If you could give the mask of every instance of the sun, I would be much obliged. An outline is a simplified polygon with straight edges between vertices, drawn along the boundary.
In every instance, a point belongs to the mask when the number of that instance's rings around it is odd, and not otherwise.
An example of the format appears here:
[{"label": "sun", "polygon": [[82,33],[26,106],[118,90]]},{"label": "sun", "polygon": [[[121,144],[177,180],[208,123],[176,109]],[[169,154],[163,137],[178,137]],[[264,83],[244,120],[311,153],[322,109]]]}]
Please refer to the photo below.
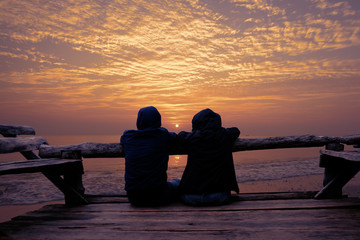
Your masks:
[{"label": "sun", "polygon": [[175,124],[175,127],[178,128],[179,126],[179,124]]}]

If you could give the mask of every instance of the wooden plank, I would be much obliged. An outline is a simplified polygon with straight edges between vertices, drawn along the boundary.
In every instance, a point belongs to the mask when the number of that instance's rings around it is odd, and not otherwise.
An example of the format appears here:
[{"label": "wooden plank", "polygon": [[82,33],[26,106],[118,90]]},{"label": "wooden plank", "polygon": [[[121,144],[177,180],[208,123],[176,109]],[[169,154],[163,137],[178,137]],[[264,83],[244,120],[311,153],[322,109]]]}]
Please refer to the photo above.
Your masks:
[{"label": "wooden plank", "polygon": [[[294,218],[281,218],[267,214],[263,217],[270,218],[274,218],[271,224],[256,220],[256,217],[260,218],[261,216],[253,214],[239,216],[244,218],[248,217],[252,220],[249,224],[241,225],[242,221],[238,221],[239,227],[233,226],[225,227],[227,221],[218,221],[219,226],[225,226],[223,227],[212,227],[200,228],[204,225],[207,226],[208,224],[198,221],[184,221],[178,223],[179,227],[174,229],[170,226],[169,228],[152,229],[151,227],[135,228],[129,228],[132,223],[120,225],[107,223],[101,225],[77,226],[68,224],[58,226],[46,226],[49,228],[33,225],[29,226],[26,232],[16,232],[10,235],[14,239],[22,239],[26,240],[31,239],[50,239],[54,240],[59,239],[83,239],[96,240],[100,239],[104,240],[109,239],[136,239],[140,240],[151,239],[164,239],[181,240],[185,239],[194,240],[204,239],[208,240],[219,239],[285,239],[313,239],[317,240],[322,239],[340,239],[345,240],[349,239],[356,240],[357,230],[345,224],[351,224],[356,226],[352,220],[338,225],[339,221],[331,220],[328,230],[323,224],[318,225],[315,220],[316,217],[321,218],[321,215],[313,215],[311,220],[304,214],[296,219],[293,225],[283,223],[294,220]],[[166,221],[161,224],[166,226],[169,222]],[[266,224],[262,229],[259,224]],[[159,225],[162,223],[155,223],[154,225]],[[322,214],[330,214],[326,212]],[[145,219],[151,220],[149,217]],[[192,228],[190,226],[198,226]]]},{"label": "wooden plank", "polygon": [[6,125],[0,125],[0,134],[4,136],[13,135],[11,136],[22,135],[35,135],[35,131],[32,127],[28,126],[24,126]]},{"label": "wooden plank", "polygon": [[[343,137],[333,137],[309,135],[304,135],[300,136],[275,137],[267,138],[256,138],[252,139],[240,138],[235,142],[233,149],[234,152],[238,151],[255,150],[267,149],[290,148],[315,147],[323,146],[330,143],[337,143],[354,144],[360,142],[360,135],[355,135]],[[82,152],[82,156],[88,158],[115,157],[124,157],[123,149],[119,143],[101,143],[87,142],[79,144],[73,145],[52,146],[42,145],[39,150],[39,155],[44,158],[52,158],[60,157],[62,150],[79,150]],[[179,148],[170,154],[186,154],[186,151]]]},{"label": "wooden plank", "polygon": [[[240,239],[244,238],[251,239],[358,239],[360,223],[360,211],[356,211],[359,206],[342,208],[292,208],[301,204],[310,205],[314,203],[320,204],[325,201],[328,205],[329,200],[293,200],[267,201],[245,201],[225,206],[220,210],[211,210],[220,208],[209,207],[199,208],[175,204],[172,209],[168,207],[152,208],[135,208],[128,204],[93,204],[77,207],[66,207],[62,205],[48,206],[34,212],[15,218],[10,222],[0,224],[0,232],[12,239],[131,239],[137,238],[142,239]],[[270,209],[264,209],[263,204],[267,205]],[[271,208],[271,206],[277,206],[285,208]]]},{"label": "wooden plank", "polygon": [[[234,211],[250,211],[263,210],[261,211],[269,210],[285,210],[323,209],[355,208],[360,207],[360,201],[348,198],[345,202],[343,199],[325,199],[327,200],[303,199],[287,199],[285,200],[263,200],[241,201],[234,202],[230,204],[222,206],[194,207],[184,205],[180,203],[174,204],[164,207],[135,207],[125,203],[119,203],[117,207],[117,211],[126,212],[133,214],[136,212],[140,213],[149,212],[165,213],[188,212],[211,212]],[[81,209],[81,211],[85,210],[90,212],[105,211],[111,212],[114,206],[111,204],[107,205],[102,203],[100,207],[95,204],[86,205],[86,209]],[[70,211],[78,211],[76,208]],[[59,209],[59,211],[64,211],[64,209]]]},{"label": "wooden plank", "polygon": [[319,151],[321,152],[319,153],[330,156],[344,159],[349,161],[353,161],[360,162],[360,151],[335,151],[323,149]]},{"label": "wooden plank", "polygon": [[44,144],[48,144],[48,142],[42,137],[20,137],[18,138],[0,138],[0,154],[5,153],[19,152],[23,152],[35,150],[39,149],[40,145]]},{"label": "wooden plank", "polygon": [[[241,193],[236,195],[232,195],[232,201],[243,201],[264,200],[268,200],[291,199],[313,199],[317,192],[310,191],[308,192],[287,192],[265,193]],[[126,195],[86,195],[86,199],[91,203],[127,203],[129,202]]]},{"label": "wooden plank", "polygon": [[11,174],[27,173],[40,172],[49,170],[60,167],[61,166],[69,166],[74,163],[81,162],[81,160],[77,159],[37,159],[33,160],[21,161],[10,162],[0,163],[0,175]]},{"label": "wooden plank", "polygon": [[269,200],[290,199],[310,199],[314,197],[316,193],[317,192],[312,191],[308,191],[306,192],[282,192],[270,193],[272,192],[266,193],[241,193],[233,197],[233,200],[241,201],[262,200]]},{"label": "wooden plank", "polygon": [[92,204],[101,203],[129,203],[128,199],[126,195],[85,195],[85,197],[88,201],[88,202]]},{"label": "wooden plank", "polygon": [[56,217],[58,214],[65,213],[71,215],[81,212],[99,213],[105,213],[109,214],[113,212],[127,212],[131,214],[139,213],[140,214],[148,212],[152,212],[168,214],[172,213],[181,212],[207,212],[240,211],[251,211],[260,210],[264,211],[281,210],[295,210],[328,209],[355,208],[355,209],[360,207],[360,199],[356,198],[344,198],[342,199],[326,199],[322,200],[310,199],[297,199],[259,200],[237,201],[227,205],[219,206],[195,207],[191,206],[187,206],[181,203],[174,203],[170,205],[157,207],[135,207],[128,203],[99,203],[70,207],[62,204],[46,206],[38,211],[28,213],[25,215],[21,216],[21,218],[35,215],[40,217],[39,212],[46,214],[50,214]]}]

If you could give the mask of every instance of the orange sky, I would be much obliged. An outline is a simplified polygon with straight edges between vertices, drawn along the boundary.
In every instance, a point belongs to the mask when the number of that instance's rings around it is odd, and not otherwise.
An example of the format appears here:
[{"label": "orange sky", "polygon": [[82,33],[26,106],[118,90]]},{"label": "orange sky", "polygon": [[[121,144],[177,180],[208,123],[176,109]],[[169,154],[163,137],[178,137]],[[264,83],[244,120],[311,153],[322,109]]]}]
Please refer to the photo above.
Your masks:
[{"label": "orange sky", "polygon": [[[244,135],[270,136],[311,134],[328,135],[360,134],[359,124],[360,88],[360,1],[308,0],[189,0],[170,1],[72,0],[53,1],[1,0],[0,5],[0,102],[0,124],[32,125],[39,135],[60,134],[121,134],[124,129],[135,128],[136,113],[142,107],[152,105],[158,108],[163,118],[163,125],[173,131],[190,130],[192,115],[207,107],[221,114],[224,127],[237,126]],[[175,124],[180,124],[179,130],[174,128]]]}]

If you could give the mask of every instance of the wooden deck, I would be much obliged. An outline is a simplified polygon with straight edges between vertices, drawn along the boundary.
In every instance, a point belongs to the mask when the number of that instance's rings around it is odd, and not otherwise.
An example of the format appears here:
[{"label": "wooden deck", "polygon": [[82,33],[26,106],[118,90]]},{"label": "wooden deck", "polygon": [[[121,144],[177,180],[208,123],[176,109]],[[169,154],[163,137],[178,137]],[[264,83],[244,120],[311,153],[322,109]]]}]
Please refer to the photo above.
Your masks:
[{"label": "wooden deck", "polygon": [[55,205],[49,205],[38,210],[15,218],[11,221],[0,224],[0,239],[131,239],[139,240],[144,239],[359,239],[360,233],[360,199],[356,198],[328,199],[324,200],[306,199],[286,199],[290,196],[286,194],[274,194],[278,197],[274,197],[267,194],[240,194],[240,199],[226,206],[206,207],[192,207],[176,203],[169,206],[159,207],[132,207],[123,196],[91,197],[92,204],[77,206]]}]

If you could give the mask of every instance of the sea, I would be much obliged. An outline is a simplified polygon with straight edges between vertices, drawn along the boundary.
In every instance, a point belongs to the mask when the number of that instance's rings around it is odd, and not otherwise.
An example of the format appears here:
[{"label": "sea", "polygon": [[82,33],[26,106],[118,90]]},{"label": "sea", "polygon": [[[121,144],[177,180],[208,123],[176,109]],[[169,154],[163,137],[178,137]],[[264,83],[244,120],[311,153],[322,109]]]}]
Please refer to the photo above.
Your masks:
[{"label": "sea", "polygon": [[[241,192],[265,192],[293,190],[307,191],[318,190],[322,183],[321,181],[324,169],[319,167],[319,150],[322,148],[316,147],[312,148],[279,149],[269,150],[244,151],[232,153],[234,160],[237,179]],[[63,194],[47,179],[40,173],[30,173],[28,174],[21,174],[0,176],[0,206],[37,204],[49,202],[60,201],[64,199]],[[83,183],[86,190],[86,194],[125,194],[124,187],[124,158],[85,158],[83,161],[85,172],[83,176]],[[78,136],[44,136],[48,141],[50,145],[64,145],[77,144],[85,142],[99,142],[106,143],[119,142],[120,135],[80,135]],[[186,165],[187,155],[170,155],[168,171],[168,179],[180,179]],[[19,153],[7,154],[7,158],[1,158],[1,162],[12,160],[22,160],[23,158]],[[314,179],[315,183],[308,179]],[[304,184],[307,180],[308,184]]]}]

